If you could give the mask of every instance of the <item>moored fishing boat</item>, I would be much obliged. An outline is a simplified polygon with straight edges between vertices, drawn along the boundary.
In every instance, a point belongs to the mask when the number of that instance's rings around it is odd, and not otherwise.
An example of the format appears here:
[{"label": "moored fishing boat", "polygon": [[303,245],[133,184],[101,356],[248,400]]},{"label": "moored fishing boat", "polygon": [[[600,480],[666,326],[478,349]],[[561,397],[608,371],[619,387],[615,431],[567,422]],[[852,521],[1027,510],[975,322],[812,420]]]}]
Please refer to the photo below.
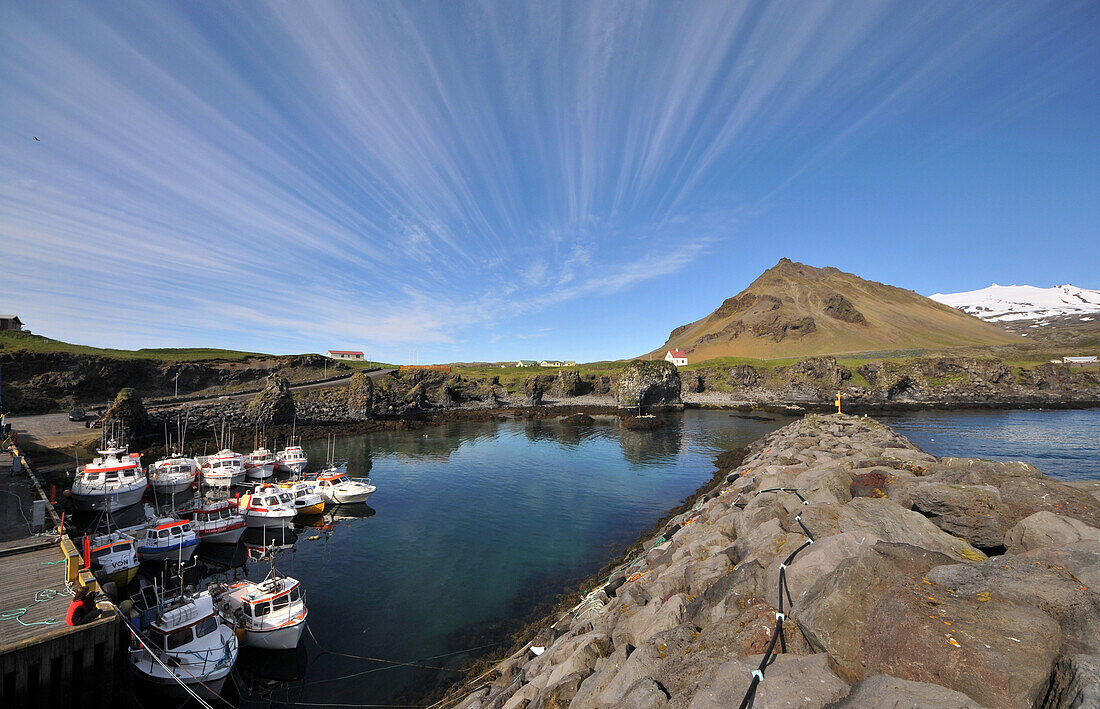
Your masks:
[{"label": "moored fishing boat", "polygon": [[275,468],[277,461],[275,455],[268,449],[264,447],[260,447],[253,450],[247,457],[244,462],[246,477],[250,480],[262,480],[267,478],[274,474]]},{"label": "moored fishing boat", "polygon": [[316,479],[317,489],[327,504],[337,505],[364,502],[375,492],[376,488],[371,482],[369,478],[349,478],[342,468],[333,466],[318,474]]},{"label": "moored fishing boat", "polygon": [[284,472],[288,472],[295,476],[300,476],[305,470],[308,464],[308,458],[300,445],[287,445],[283,450],[278,453],[276,457],[278,468]]},{"label": "moored fishing boat", "polygon": [[147,477],[140,464],[140,454],[128,452],[128,448],[111,440],[104,449],[98,450],[99,455],[79,471],[70,490],[74,507],[79,510],[112,512],[139,503],[148,484]]},{"label": "moored fishing boat", "polygon": [[145,631],[140,628],[134,631],[140,645],[130,651],[130,666],[140,678],[167,694],[179,697],[189,696],[182,684],[203,697],[210,698],[220,691],[238,656],[238,642],[233,629],[226,625],[216,611],[210,593],[205,591],[172,600],[158,607],[155,612],[155,618]]},{"label": "moored fishing boat", "polygon": [[192,527],[198,536],[200,542],[222,544],[236,544],[246,528],[246,522],[239,510],[238,504],[235,500],[201,501],[194,507],[181,513],[190,518]]},{"label": "moored fishing boat", "polygon": [[134,538],[122,532],[117,531],[91,537],[89,543],[91,554],[91,569],[101,584],[111,582],[122,588],[131,582],[139,570],[140,564]]},{"label": "moored fishing boat", "polygon": [[189,521],[168,517],[158,519],[141,534],[137,536],[137,551],[142,561],[176,561],[183,562],[189,560],[199,542],[198,538]]},{"label": "moored fishing boat", "polygon": [[323,497],[317,490],[317,481],[295,481],[278,484],[280,488],[285,490],[292,495],[295,509],[298,515],[318,515],[324,512],[325,502]]},{"label": "moored fishing boat", "polygon": [[197,460],[199,464],[203,484],[212,487],[227,489],[233,486],[244,482],[246,473],[243,460],[243,456],[227,448],[211,456],[200,456]]},{"label": "moored fishing boat", "polygon": [[241,496],[239,504],[241,512],[245,515],[247,527],[285,527],[294,517],[297,513],[294,504],[294,499],[290,493],[274,485],[257,485],[252,493]]},{"label": "moored fishing boat", "polygon": [[198,472],[198,464],[196,460],[178,455],[172,455],[159,460],[149,467],[148,480],[155,493],[163,495],[174,495],[189,490],[193,485]]},{"label": "moored fishing boat", "polygon": [[294,578],[275,575],[274,569],[271,576],[258,583],[244,581],[212,587],[211,591],[226,623],[242,632],[241,639],[242,644],[271,650],[283,650],[295,648],[300,640],[308,613],[299,582]]}]

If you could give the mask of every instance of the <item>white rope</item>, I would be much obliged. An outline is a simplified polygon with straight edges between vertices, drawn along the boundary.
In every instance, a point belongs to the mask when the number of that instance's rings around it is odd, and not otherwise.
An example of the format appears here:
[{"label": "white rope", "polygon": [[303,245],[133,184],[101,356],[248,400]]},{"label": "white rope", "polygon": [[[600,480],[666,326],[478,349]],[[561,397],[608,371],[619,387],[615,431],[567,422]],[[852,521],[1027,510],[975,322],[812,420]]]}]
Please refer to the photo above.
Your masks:
[{"label": "white rope", "polygon": [[141,637],[130,625],[126,618],[121,616],[120,611],[120,618],[130,632],[147,652],[189,695],[205,709],[214,709],[211,705],[204,700],[181,679],[172,669],[168,667],[150,647],[145,642]]}]

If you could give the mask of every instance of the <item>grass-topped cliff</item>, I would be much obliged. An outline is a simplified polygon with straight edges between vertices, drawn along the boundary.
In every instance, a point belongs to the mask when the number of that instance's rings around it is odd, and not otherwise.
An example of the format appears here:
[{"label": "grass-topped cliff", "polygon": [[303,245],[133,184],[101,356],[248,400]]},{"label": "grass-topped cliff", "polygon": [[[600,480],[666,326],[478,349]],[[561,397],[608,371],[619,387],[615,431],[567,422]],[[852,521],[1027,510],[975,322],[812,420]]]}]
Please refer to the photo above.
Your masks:
[{"label": "grass-topped cliff", "polygon": [[0,353],[20,351],[38,353],[62,353],[78,355],[88,355],[120,359],[142,359],[175,362],[191,362],[216,360],[227,361],[238,361],[253,358],[274,357],[268,354],[212,348],[145,348],[134,350],[103,348],[74,344],[26,332],[1,331],[0,336]]}]

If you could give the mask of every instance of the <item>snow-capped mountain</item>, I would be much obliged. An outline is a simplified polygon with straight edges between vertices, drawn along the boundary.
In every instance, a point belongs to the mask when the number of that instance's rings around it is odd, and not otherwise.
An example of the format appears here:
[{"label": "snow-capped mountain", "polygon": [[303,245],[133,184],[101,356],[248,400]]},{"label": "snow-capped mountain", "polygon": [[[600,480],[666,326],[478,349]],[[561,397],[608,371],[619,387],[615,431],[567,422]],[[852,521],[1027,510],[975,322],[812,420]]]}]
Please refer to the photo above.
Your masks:
[{"label": "snow-capped mountain", "polygon": [[1080,288],[1069,284],[1050,288],[1042,288],[1024,285],[1004,286],[993,284],[985,289],[949,294],[939,293],[929,296],[933,300],[962,310],[970,314],[991,322],[1005,322],[1027,320],[1041,320],[1071,316],[1078,316],[1083,322],[1100,316],[1100,291]]}]

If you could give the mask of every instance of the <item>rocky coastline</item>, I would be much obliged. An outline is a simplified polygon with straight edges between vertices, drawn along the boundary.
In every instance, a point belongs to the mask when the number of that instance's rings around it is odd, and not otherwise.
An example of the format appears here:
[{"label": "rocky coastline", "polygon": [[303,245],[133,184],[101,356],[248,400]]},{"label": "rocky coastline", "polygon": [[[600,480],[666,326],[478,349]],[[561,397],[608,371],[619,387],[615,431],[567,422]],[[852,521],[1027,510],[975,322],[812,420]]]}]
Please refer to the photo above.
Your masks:
[{"label": "rocky coastline", "polygon": [[1100,493],[1097,481],[1068,484],[1049,478],[1029,464],[931,456],[883,425],[865,417],[811,414],[766,436],[722,462],[733,466],[628,552],[622,564],[601,574],[570,607],[539,622],[516,652],[452,690],[440,705],[465,709],[729,707],[739,705],[750,690],[757,707],[827,707],[899,706],[1068,708],[1100,705]]}]

